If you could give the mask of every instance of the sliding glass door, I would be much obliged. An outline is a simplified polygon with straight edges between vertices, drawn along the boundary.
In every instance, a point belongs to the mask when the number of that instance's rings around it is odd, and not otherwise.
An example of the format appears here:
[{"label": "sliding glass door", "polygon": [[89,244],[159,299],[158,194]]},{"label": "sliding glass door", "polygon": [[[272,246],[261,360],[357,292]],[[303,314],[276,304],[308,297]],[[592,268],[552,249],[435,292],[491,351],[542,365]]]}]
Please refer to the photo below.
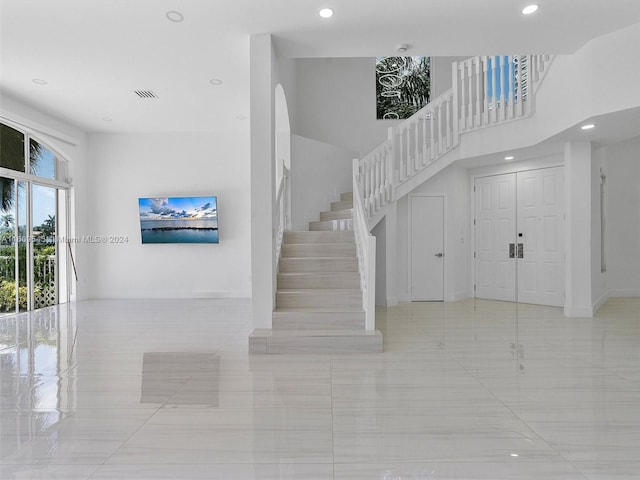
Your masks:
[{"label": "sliding glass door", "polygon": [[[58,199],[66,192],[62,189],[4,177],[0,177],[0,187],[4,203],[0,211],[0,314],[20,312],[59,304],[60,292],[67,292],[66,279],[61,277],[59,273],[58,237],[57,230],[59,203]],[[62,253],[63,260],[67,257]]]},{"label": "sliding glass door", "polygon": [[69,283],[67,277],[67,249],[58,247],[66,237],[67,219],[67,203],[68,186],[58,178],[64,169],[60,167],[63,163],[52,150],[29,135],[6,125],[0,125],[0,315],[27,311],[68,301]]}]

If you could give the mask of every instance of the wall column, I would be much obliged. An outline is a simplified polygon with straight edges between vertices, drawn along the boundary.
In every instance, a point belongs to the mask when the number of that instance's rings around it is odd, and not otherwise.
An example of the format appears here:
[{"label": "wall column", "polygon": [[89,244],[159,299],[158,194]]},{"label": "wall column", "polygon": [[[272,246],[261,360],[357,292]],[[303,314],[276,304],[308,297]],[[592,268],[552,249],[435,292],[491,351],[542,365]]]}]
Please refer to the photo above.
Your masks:
[{"label": "wall column", "polygon": [[591,228],[593,208],[592,197],[592,160],[591,143],[587,141],[573,141],[565,143],[564,149],[565,173],[565,202],[566,208],[565,231],[565,252],[566,294],[564,312],[566,317],[592,317],[594,312],[592,297],[592,228]]},{"label": "wall column", "polygon": [[274,125],[272,81],[272,53],[271,36],[267,34],[250,36],[250,57],[251,163],[251,271],[252,317],[253,328],[272,329],[272,314],[274,303],[274,254],[275,246],[273,241],[272,226],[274,195],[274,164],[273,159],[275,154],[274,141]]}]

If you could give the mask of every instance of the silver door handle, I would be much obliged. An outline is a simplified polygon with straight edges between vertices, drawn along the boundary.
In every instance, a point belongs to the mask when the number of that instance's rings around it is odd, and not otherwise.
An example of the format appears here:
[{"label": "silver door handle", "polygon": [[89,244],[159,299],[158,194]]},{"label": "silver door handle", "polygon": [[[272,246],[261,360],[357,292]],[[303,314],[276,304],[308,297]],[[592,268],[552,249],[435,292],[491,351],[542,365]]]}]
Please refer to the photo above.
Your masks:
[{"label": "silver door handle", "polygon": [[442,253],[437,253],[436,255],[435,253],[435,257],[441,258],[445,255]]}]

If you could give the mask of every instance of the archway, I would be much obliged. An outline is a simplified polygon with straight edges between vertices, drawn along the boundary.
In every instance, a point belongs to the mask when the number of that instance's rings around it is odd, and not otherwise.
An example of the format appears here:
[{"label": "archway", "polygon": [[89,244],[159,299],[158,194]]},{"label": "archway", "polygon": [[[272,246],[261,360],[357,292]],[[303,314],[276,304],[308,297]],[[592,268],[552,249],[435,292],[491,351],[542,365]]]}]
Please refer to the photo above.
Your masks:
[{"label": "archway", "polygon": [[291,156],[291,134],[289,116],[287,102],[284,90],[281,84],[278,84],[275,89],[275,163],[276,161],[275,170],[275,188],[277,188],[283,173],[283,165],[290,170]]}]

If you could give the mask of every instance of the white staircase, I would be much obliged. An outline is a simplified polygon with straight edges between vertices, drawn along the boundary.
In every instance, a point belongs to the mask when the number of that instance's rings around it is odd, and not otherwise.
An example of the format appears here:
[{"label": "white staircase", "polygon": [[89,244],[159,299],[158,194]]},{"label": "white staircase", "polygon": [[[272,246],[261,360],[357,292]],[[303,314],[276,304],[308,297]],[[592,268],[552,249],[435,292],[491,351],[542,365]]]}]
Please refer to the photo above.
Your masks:
[{"label": "white staircase", "polygon": [[383,340],[380,331],[365,331],[365,317],[354,235],[352,228],[352,193],[341,194],[341,201],[332,203],[331,210],[320,214],[320,221],[309,222],[309,231],[284,232],[277,278],[276,308],[273,313],[271,330],[254,330],[249,339],[249,352],[254,353],[329,353],[382,352]]},{"label": "white staircase", "polygon": [[386,213],[387,208],[455,160],[448,154],[457,148],[466,134],[485,128],[526,118],[534,111],[535,95],[552,59],[550,55],[511,55],[507,56],[478,56],[452,64],[452,87],[413,115],[389,130],[388,139],[366,157],[353,160],[353,194],[344,194],[339,201],[331,204],[331,210],[320,214],[319,221],[309,223],[309,232],[286,232],[290,225],[290,194],[288,169],[283,164],[283,174],[277,191],[273,221],[274,242],[279,269],[271,329],[254,329],[249,338],[249,352],[254,353],[316,353],[381,352],[383,347],[382,336],[375,328],[376,239],[369,233]]}]

